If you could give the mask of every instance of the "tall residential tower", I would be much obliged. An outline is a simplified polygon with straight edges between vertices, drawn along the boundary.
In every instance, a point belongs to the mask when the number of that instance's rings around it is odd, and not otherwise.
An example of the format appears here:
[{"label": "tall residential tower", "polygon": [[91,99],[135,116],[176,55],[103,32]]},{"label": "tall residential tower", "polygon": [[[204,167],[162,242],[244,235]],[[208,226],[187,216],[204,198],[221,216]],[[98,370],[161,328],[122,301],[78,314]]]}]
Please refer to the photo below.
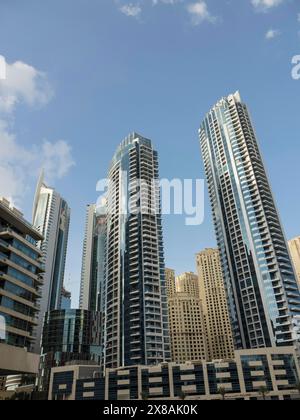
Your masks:
[{"label": "tall residential tower", "polygon": [[300,304],[300,294],[286,242],[252,123],[246,106],[238,92],[221,100],[210,110],[202,124],[199,132],[213,214],[214,222],[227,294],[235,345],[237,349],[292,345],[299,343]]},{"label": "tall residential tower", "polygon": [[234,357],[234,349],[232,333],[224,283],[219,253],[218,249],[206,249],[196,255],[196,260],[199,279],[198,281],[199,287],[199,296],[202,302],[205,327],[207,338],[208,360],[229,359]]},{"label": "tall residential tower", "polygon": [[112,368],[120,366],[141,365],[153,365],[170,360],[170,351],[168,321],[168,314],[165,277],[164,255],[160,203],[160,193],[157,182],[159,177],[157,152],[153,149],[151,141],[133,133],[124,140],[117,150],[111,163],[108,176],[109,182],[107,194],[107,223],[106,254],[107,262],[105,286],[105,308],[106,312],[105,331],[105,365]]},{"label": "tall residential tower", "polygon": [[167,268],[165,270],[166,285],[167,297],[168,299],[174,295],[175,292],[176,294],[176,281],[175,270]]},{"label": "tall residential tower", "polygon": [[81,277],[80,298],[79,307],[81,309],[97,311],[104,311],[103,305],[105,272],[106,266],[106,236],[107,232],[106,217],[106,201],[103,201],[100,206],[93,204],[87,206],[86,216],[85,233],[83,246],[82,267]]},{"label": "tall residential tower", "polygon": [[45,238],[43,242],[40,242],[40,246],[43,256],[43,261],[45,266],[44,281],[42,289],[41,308],[39,316],[37,331],[37,339],[35,349],[36,353],[40,353],[40,342],[42,331],[44,314],[50,310],[60,309],[62,292],[64,277],[70,218],[70,210],[67,203],[54,189],[47,186],[44,181],[43,173],[38,182],[33,209],[33,223],[35,227]]}]

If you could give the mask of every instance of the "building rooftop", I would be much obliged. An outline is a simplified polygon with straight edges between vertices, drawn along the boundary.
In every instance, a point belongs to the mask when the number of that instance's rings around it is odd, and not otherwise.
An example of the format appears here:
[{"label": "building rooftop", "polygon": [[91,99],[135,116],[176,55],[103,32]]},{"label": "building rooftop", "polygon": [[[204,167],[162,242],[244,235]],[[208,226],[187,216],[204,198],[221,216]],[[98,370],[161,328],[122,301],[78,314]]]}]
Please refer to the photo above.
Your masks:
[{"label": "building rooftop", "polygon": [[0,201],[0,218],[5,221],[9,225],[14,227],[23,234],[28,235],[33,239],[37,241],[40,241],[44,239],[40,232],[34,228],[32,224],[27,221],[19,210],[12,206],[10,202],[7,199],[3,198]]}]

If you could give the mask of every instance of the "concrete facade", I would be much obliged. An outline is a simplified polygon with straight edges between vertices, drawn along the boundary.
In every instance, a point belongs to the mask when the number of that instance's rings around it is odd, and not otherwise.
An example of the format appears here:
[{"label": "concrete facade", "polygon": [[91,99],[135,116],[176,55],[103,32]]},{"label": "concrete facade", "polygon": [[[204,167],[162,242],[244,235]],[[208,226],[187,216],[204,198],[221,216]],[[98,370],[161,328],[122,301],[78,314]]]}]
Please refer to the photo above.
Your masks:
[{"label": "concrete facade", "polygon": [[266,388],[266,398],[275,400],[294,399],[300,399],[299,392],[295,389],[300,377],[300,370],[293,347],[263,349],[235,351],[235,359],[210,362],[202,361],[182,364],[168,363],[157,366],[134,366],[106,370],[105,378],[97,378],[98,373],[96,367],[92,368],[89,372],[84,372],[86,366],[81,367],[73,366],[52,369],[49,399],[80,400],[137,400],[146,398],[150,400],[180,400],[183,394],[187,400],[221,400],[220,389],[225,389],[225,398],[231,400],[249,400],[262,399],[261,388]]},{"label": "concrete facade", "polygon": [[293,263],[297,277],[299,288],[300,286],[300,237],[296,237],[288,242],[291,255]]},{"label": "concrete facade", "polygon": [[173,276],[173,272],[170,270],[166,273],[167,281],[167,287],[170,335],[171,345],[171,358],[173,362],[182,363],[189,361],[207,359],[207,346],[205,328],[202,305],[199,297],[198,282],[198,276],[193,273],[185,273],[177,277]]},{"label": "concrete facade", "polygon": [[199,279],[199,296],[202,302],[207,342],[208,356],[207,360],[211,360],[229,358],[233,357],[234,353],[234,349],[232,331],[230,321],[227,301],[225,288],[220,261],[219,252],[217,249],[207,249],[196,255],[196,261]]},{"label": "concrete facade", "polygon": [[0,375],[6,376],[9,375],[13,375],[18,373],[29,374],[37,374],[39,365],[39,355],[29,352],[25,349],[12,346],[5,344],[0,344]]},{"label": "concrete facade", "polygon": [[176,294],[176,282],[175,278],[176,278],[175,274],[175,270],[167,268],[166,267],[165,273],[166,281],[166,285],[167,297],[170,298],[175,292]]}]

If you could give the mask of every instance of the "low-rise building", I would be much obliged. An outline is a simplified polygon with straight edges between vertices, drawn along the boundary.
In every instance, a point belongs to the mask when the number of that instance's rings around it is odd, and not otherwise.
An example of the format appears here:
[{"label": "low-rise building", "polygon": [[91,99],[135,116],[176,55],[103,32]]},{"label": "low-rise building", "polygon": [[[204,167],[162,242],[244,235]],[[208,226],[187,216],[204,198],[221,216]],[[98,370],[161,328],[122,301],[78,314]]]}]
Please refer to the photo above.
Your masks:
[{"label": "low-rise building", "polygon": [[67,310],[58,310],[47,312],[44,318],[44,323],[42,339],[42,349],[40,361],[38,387],[39,391],[47,393],[50,377],[51,368],[55,366],[63,366],[72,361],[79,361],[84,364],[89,364],[89,362],[100,365],[102,349],[100,343],[100,315],[98,312],[76,309],[71,309]]},{"label": "low-rise building", "polygon": [[225,390],[225,399],[243,400],[261,399],[263,390],[268,399],[280,400],[300,398],[296,387],[300,377],[300,372],[294,347],[282,347],[235,351],[235,359],[222,360],[210,362],[201,361],[181,364],[175,363],[167,363],[156,366],[132,366],[106,370],[104,378],[99,377],[99,368],[88,366],[68,366],[52,369],[49,393],[49,399],[78,400],[137,400],[141,399],[158,400],[174,400],[182,399],[183,394],[187,400],[212,400],[221,398],[220,389]]}]

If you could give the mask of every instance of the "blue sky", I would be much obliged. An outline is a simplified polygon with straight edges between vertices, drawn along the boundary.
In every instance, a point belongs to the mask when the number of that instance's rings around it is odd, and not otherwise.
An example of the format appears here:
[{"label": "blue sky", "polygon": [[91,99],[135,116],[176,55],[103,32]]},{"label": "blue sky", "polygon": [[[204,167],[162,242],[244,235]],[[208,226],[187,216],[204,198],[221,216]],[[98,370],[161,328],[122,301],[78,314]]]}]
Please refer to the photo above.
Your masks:
[{"label": "blue sky", "polygon": [[[197,130],[204,115],[219,98],[239,89],[251,112],[287,236],[292,237],[300,234],[299,218],[300,80],[292,79],[292,57],[300,54],[300,2],[296,0],[185,0],[129,0],[0,0],[0,52],[7,60],[7,81],[0,81],[0,195],[9,195],[29,219],[37,175],[42,164],[45,168],[49,182],[66,198],[72,209],[72,215],[66,278],[66,285],[73,293],[73,306],[77,306],[80,277],[85,205],[97,199],[96,181],[105,177],[110,160],[118,144],[129,132],[136,131],[152,139],[159,153],[161,177],[170,178],[203,178],[204,174],[197,135]],[[195,269],[194,253],[215,243],[207,195],[205,223],[197,227],[186,226],[182,216],[169,216],[164,218],[166,265],[175,269],[178,273]]]}]

